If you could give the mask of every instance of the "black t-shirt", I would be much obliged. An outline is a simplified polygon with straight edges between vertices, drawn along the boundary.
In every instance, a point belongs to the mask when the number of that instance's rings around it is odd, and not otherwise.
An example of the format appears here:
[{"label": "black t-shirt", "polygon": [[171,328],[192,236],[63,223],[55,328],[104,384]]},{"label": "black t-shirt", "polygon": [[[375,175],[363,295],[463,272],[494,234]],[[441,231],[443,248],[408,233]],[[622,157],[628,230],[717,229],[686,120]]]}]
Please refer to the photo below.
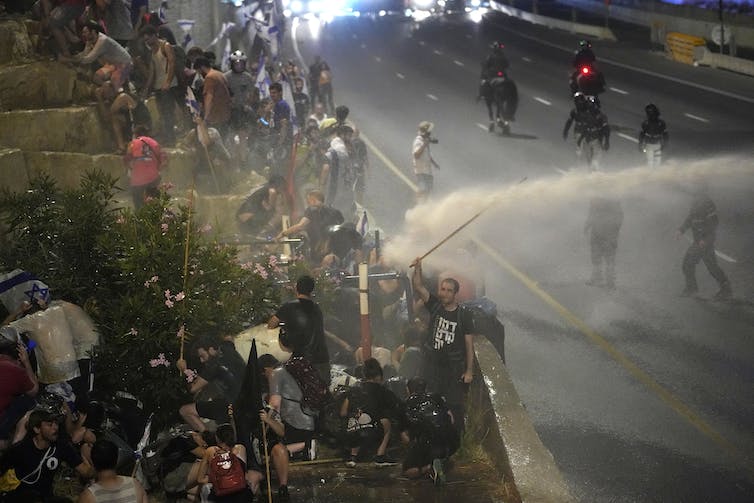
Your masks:
[{"label": "black t-shirt", "polygon": [[321,309],[313,300],[302,298],[297,298],[282,305],[276,313],[276,317],[286,325],[292,350],[308,359],[313,364],[329,362],[329,355],[325,340],[323,316]]},{"label": "black t-shirt", "polygon": [[369,414],[373,420],[378,420],[384,418],[395,418],[399,416],[402,405],[400,401],[394,393],[381,384],[368,381],[362,381],[356,386],[352,387],[349,391],[349,408],[352,412],[358,409]]},{"label": "black t-shirt", "polygon": [[10,447],[3,456],[2,462],[0,462],[0,472],[13,468],[19,480],[27,479],[15,490],[20,492],[30,490],[38,493],[43,496],[52,495],[54,475],[60,465],[61,461],[66,463],[69,467],[75,468],[83,462],[80,455],[69,442],[61,440],[51,445],[49,449],[38,449],[34,443],[31,435],[27,435],[23,440]]},{"label": "black t-shirt", "polygon": [[473,315],[470,311],[459,306],[453,311],[446,311],[436,296],[431,293],[425,305],[431,315],[428,338],[425,345],[432,353],[445,355],[450,361],[459,362],[465,361],[466,352],[464,335],[474,333]]},{"label": "black t-shirt", "polygon": [[237,351],[231,349],[230,346],[224,346],[217,356],[209,359],[198,373],[199,376],[220,389],[223,396],[228,402],[234,402],[238,396],[245,373],[246,364],[243,359]]}]

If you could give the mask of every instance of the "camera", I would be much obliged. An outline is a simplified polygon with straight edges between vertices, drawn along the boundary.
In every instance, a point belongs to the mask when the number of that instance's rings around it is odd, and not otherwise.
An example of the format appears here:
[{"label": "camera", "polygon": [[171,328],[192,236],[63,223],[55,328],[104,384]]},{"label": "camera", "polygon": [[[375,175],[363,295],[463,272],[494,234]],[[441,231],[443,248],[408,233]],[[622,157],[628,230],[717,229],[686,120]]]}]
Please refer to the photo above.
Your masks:
[{"label": "camera", "polygon": [[438,138],[428,137],[428,141],[432,144],[438,144],[439,142]]}]

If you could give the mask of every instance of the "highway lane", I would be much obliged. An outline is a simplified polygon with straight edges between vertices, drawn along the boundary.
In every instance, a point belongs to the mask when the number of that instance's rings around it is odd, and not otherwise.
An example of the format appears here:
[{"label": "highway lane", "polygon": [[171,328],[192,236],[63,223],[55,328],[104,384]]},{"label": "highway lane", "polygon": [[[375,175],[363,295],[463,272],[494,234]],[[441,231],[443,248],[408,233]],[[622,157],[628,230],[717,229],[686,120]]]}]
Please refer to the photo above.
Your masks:
[{"label": "highway lane", "polygon": [[[506,39],[522,101],[514,132],[525,137],[502,138],[483,132],[485,113],[474,101],[478,62],[491,35],[462,22],[428,27],[410,34],[407,25],[386,20],[376,23],[363,20],[333,23],[316,42],[302,33],[302,51],[307,59],[320,52],[335,70],[336,102],[348,104],[359,127],[398,168],[410,175],[409,147],[420,119],[436,121],[440,144],[432,150],[443,168],[437,175],[438,196],[471,186],[495,186],[529,177],[540,184],[523,185],[512,197],[516,203],[480,222],[476,229],[519,268],[649,377],[649,385],[608,353],[483,254],[476,260],[488,268],[487,292],[501,305],[509,327],[508,358],[510,371],[539,431],[581,501],[746,501],[753,490],[741,452],[752,452],[754,353],[754,314],[747,303],[716,304],[676,298],[683,284],[678,267],[685,245],[670,237],[688,209],[688,187],[667,177],[629,174],[615,181],[623,198],[626,221],[621,239],[618,292],[610,295],[582,284],[588,273],[588,251],[581,232],[591,182],[577,172],[572,147],[559,138],[570,105],[565,88],[567,68],[566,52],[509,33]],[[751,148],[740,140],[751,137],[751,103],[642,75],[618,66],[609,69],[608,83],[620,91],[610,91],[603,100],[612,124],[637,128],[647,99],[656,99],[670,125],[675,159],[689,160],[708,152],[742,153]],[[724,264],[740,300],[753,298],[751,182],[720,165],[720,176],[713,177],[715,162],[698,167],[710,182],[722,214],[719,247],[738,261]],[[383,228],[397,232],[413,196],[373,155],[374,166],[368,185],[368,201]],[[604,170],[617,174],[642,161],[634,142],[615,136]],[[702,269],[698,271],[703,291],[714,292],[714,286]],[[455,213],[474,213],[474,194]],[[428,220],[427,228],[453,228]]]}]

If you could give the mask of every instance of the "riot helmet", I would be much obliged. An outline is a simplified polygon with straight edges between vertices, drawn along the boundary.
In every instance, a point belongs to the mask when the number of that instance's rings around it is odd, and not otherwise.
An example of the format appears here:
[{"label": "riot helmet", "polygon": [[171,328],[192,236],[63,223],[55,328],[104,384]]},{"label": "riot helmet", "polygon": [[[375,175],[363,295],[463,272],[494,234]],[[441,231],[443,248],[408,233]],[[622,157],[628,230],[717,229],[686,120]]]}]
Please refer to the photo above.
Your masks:
[{"label": "riot helmet", "polygon": [[494,41],[490,46],[490,49],[495,52],[501,51],[505,48],[503,43],[498,41]]},{"label": "riot helmet", "polygon": [[591,49],[592,45],[590,41],[585,39],[583,39],[578,42],[578,49],[580,50],[584,50]]},{"label": "riot helmet", "polygon": [[585,95],[581,92],[576,92],[573,97],[574,103],[577,109],[582,110],[586,107],[588,101],[586,95]]},{"label": "riot helmet", "polygon": [[244,52],[240,50],[236,50],[231,54],[229,59],[231,68],[235,73],[240,73],[246,70],[246,66],[247,58]]},{"label": "riot helmet", "polygon": [[658,108],[655,104],[651,103],[649,103],[645,108],[645,112],[648,118],[652,119],[655,118],[659,117],[660,113],[659,109]]}]

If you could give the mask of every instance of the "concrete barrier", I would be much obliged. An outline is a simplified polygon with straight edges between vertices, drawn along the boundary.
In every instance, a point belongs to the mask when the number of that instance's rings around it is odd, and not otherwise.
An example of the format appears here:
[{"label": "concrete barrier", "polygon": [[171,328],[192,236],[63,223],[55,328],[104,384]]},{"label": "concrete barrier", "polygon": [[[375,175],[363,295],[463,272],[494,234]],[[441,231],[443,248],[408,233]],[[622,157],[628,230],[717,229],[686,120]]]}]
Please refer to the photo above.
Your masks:
[{"label": "concrete barrier", "polygon": [[730,56],[713,52],[702,46],[694,47],[694,64],[723,69],[751,76],[754,76],[754,61]]},{"label": "concrete barrier", "polygon": [[612,40],[617,40],[612,30],[606,27],[568,21],[548,17],[521,10],[492,0],[490,4],[491,9],[502,13],[506,15],[524,20],[531,23],[545,26],[570,32],[589,36],[593,38]]},{"label": "concrete barrier", "polygon": [[[485,337],[477,336],[474,344],[476,359],[483,377],[473,381],[470,396],[470,408],[481,415],[483,423],[483,432],[477,436],[501,475],[502,483],[508,494],[506,501],[534,503],[566,503],[574,501],[566,483],[550,452],[543,444],[521,402],[504,364],[492,344]],[[471,428],[480,425],[466,425]]]}]

